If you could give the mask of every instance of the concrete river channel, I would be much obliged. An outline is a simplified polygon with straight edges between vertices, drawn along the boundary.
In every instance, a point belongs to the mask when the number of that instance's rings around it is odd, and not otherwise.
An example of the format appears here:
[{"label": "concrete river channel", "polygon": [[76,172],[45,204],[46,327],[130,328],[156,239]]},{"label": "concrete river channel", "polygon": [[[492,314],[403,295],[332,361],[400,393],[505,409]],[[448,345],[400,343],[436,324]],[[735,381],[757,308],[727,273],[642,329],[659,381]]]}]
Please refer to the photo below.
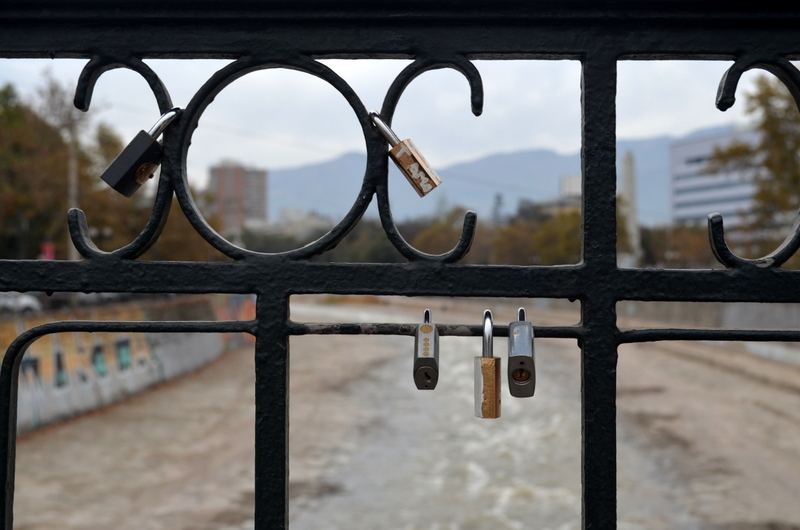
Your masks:
[{"label": "concrete river channel", "polygon": [[[417,391],[411,374],[412,337],[303,336],[291,339],[290,524],[292,529],[445,530],[572,530],[581,526],[581,437],[580,352],[574,341],[536,339],[537,387],[533,399],[513,399],[504,386],[500,420],[477,419],[473,414],[473,357],[481,355],[480,338],[441,338],[439,384],[434,391]],[[15,527],[25,529],[244,529],[253,527],[253,398],[252,349],[232,350],[200,370],[103,409],[21,436],[18,449]],[[684,528],[702,530],[795,530],[800,528],[800,373],[793,367],[779,367],[781,382],[765,376],[777,363],[759,358],[740,360],[741,371],[716,364],[718,344],[623,347],[618,368],[618,527],[623,530]],[[496,324],[513,321],[518,302],[417,300],[394,303],[327,304],[303,300],[292,303],[292,319],[299,322],[419,322],[424,307],[431,307],[435,323],[479,323],[483,307],[494,310]],[[529,318],[543,325],[574,323],[577,316],[542,310],[529,310]],[[496,338],[495,355],[506,357],[506,339]]]}]

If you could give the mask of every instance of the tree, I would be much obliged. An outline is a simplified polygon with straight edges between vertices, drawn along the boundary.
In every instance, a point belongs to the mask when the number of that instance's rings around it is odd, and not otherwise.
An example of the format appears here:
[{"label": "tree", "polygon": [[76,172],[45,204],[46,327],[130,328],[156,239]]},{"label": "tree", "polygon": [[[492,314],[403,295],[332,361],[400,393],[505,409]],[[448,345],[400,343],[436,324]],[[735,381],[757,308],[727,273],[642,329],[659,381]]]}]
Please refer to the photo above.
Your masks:
[{"label": "tree", "polygon": [[755,129],[760,135],[756,145],[738,142],[716,150],[709,166],[711,170],[719,172],[750,170],[754,173],[756,188],[753,211],[747,212],[743,228],[744,234],[736,250],[749,255],[760,256],[771,252],[785,236],[785,229],[790,226],[793,215],[800,207],[800,115],[795,101],[784,85],[776,79],[766,76],[756,78],[755,91],[746,95],[746,112],[755,117]]},{"label": "tree", "polygon": [[[362,219],[343,239],[334,249],[315,258],[318,261],[347,262],[396,263],[406,262],[405,258],[397,251],[388,239],[379,221],[375,219]],[[302,246],[298,244],[292,248]]]},{"label": "tree", "polygon": [[421,251],[432,254],[439,254],[447,252],[453,248],[460,238],[466,209],[462,207],[453,207],[446,211],[443,211],[438,217],[430,218],[428,224],[427,228],[423,229],[412,241],[412,245]]},{"label": "tree", "polygon": [[[582,216],[578,201],[574,199],[561,204],[559,208],[554,208],[553,202],[536,203],[527,199],[521,199],[518,204],[516,215],[505,225],[496,230],[493,240],[493,263],[521,265],[553,265],[578,263],[581,259],[582,243]],[[631,246],[624,215],[622,213],[622,198],[617,197],[617,252],[631,252]]]},{"label": "tree", "polygon": [[[41,242],[53,242],[58,260],[68,257],[68,248],[72,246],[67,234],[67,211],[71,202],[68,183],[71,172],[76,177],[73,192],[80,191],[75,203],[85,210],[93,239],[101,249],[112,250],[130,243],[146,225],[152,210],[152,186],[147,186],[129,200],[110,188],[98,178],[125,145],[111,127],[101,123],[92,129],[87,119],[73,107],[68,90],[51,77],[47,77],[36,104],[24,103],[10,84],[0,88],[0,215],[0,258],[37,258]],[[164,231],[159,240],[145,255],[143,259],[176,260],[196,260],[219,259],[224,257],[201,238],[189,224],[175,199]],[[194,196],[201,208],[212,200],[209,194],[195,191]],[[216,226],[216,219],[206,217],[212,226]]]},{"label": "tree", "polygon": [[578,263],[581,258],[582,235],[581,230],[582,217],[579,210],[568,210],[556,214],[542,222],[523,220],[517,220],[497,230],[494,240],[494,259],[496,263],[519,265],[550,265]]},{"label": "tree", "polygon": [[[204,240],[189,222],[175,197],[173,197],[171,210],[162,234],[153,246],[143,255],[142,259],[164,261],[221,261],[230,260]],[[219,230],[221,224],[216,216],[207,214],[213,195],[209,190],[192,190],[193,197],[208,223],[216,230]],[[150,215],[151,206],[147,203],[147,214]],[[140,228],[144,227],[143,223]]]},{"label": "tree", "polygon": [[532,234],[538,230],[538,224],[530,221],[515,221],[497,229],[492,242],[492,251],[493,263],[513,265],[538,265],[540,259],[533,244]]},{"label": "tree", "polygon": [[63,254],[66,237],[65,211],[62,205],[66,192],[66,179],[59,178],[67,164],[67,147],[61,135],[28,106],[21,102],[13,86],[5,85],[0,91],[0,194],[0,258],[33,258],[39,253],[38,242],[48,240],[55,241]]},{"label": "tree", "polygon": [[707,227],[696,225],[679,224],[675,226],[643,227],[641,231],[642,249],[642,265],[646,267],[671,268],[705,268],[719,266],[712,253],[708,243]]}]

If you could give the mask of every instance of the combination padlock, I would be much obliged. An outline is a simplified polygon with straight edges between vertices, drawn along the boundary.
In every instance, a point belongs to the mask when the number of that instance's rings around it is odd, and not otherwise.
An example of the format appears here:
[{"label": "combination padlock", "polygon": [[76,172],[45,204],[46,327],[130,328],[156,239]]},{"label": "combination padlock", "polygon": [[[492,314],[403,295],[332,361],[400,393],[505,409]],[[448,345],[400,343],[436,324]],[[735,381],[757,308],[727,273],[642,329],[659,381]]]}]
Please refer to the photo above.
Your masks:
[{"label": "combination padlock", "polygon": [[415,338],[413,370],[413,376],[416,387],[421,390],[433,390],[436,386],[438,382],[439,372],[439,336],[437,327],[431,323],[431,313],[428,308],[424,312],[423,323],[418,326]]},{"label": "combination padlock", "polygon": [[533,341],[534,337],[533,328],[531,322],[526,321],[526,313],[524,308],[518,308],[518,321],[509,323],[508,354],[508,367],[507,372],[509,389],[511,396],[521,398],[534,396],[536,380],[534,348]]},{"label": "combination padlock", "polygon": [[501,370],[501,359],[493,356],[493,321],[491,311],[487,310],[484,312],[483,331],[483,345],[482,356],[474,358],[475,394],[475,416],[479,418],[499,418],[501,414],[500,378]]},{"label": "combination padlock", "polygon": [[140,131],[103,173],[101,178],[115,190],[126,197],[131,197],[145,182],[153,177],[161,162],[163,150],[158,138],[172,121],[180,115],[181,109],[173,108],[161,116],[149,132]]},{"label": "combination padlock", "polygon": [[370,115],[375,126],[382,134],[391,146],[389,155],[421,198],[423,197],[441,183],[440,178],[430,167],[425,159],[417,150],[413,143],[408,139],[401,141],[393,131],[383,121],[377,113],[371,111]]}]

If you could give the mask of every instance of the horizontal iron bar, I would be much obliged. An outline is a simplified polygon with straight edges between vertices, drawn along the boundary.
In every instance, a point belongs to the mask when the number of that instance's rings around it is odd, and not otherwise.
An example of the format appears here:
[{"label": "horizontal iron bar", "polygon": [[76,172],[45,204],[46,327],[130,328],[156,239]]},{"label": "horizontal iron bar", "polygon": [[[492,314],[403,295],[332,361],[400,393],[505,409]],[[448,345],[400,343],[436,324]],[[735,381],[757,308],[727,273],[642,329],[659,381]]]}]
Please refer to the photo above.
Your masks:
[{"label": "horizontal iron bar", "polygon": [[256,321],[162,321],[158,322],[150,321],[116,321],[67,320],[47,323],[27,330],[16,339],[26,338],[32,340],[49,334],[71,332],[120,332],[143,333],[235,333],[239,332],[255,335],[256,331]]},{"label": "horizontal iron bar", "polygon": [[[299,52],[319,57],[358,58],[408,58],[423,50],[462,54],[475,58],[490,58],[500,55],[512,55],[518,58],[580,58],[601,45],[621,55],[661,54],[666,57],[731,58],[754,46],[768,53],[800,54],[795,32],[800,14],[797,9],[780,12],[732,15],[699,9],[690,17],[666,12],[636,17],[648,11],[630,9],[612,17],[580,18],[566,8],[550,19],[540,13],[531,17],[512,11],[503,14],[486,3],[486,8],[466,17],[445,19],[407,10],[392,17],[378,11],[335,15],[314,15],[308,10],[254,11],[248,16],[234,10],[206,10],[207,17],[184,18],[174,10],[138,7],[135,11],[81,11],[73,8],[55,13],[47,10],[0,10],[0,55],[10,57],[87,58],[94,53],[117,55],[134,52],[137,56],[160,58],[230,58],[256,54],[282,58]],[[641,32],[642,18],[647,19],[648,32]],[[124,35],[123,45],[108,35]],[[476,30],[487,38],[475,39]],[[356,29],[360,38],[351,37]]]},{"label": "horizontal iron bar", "polygon": [[441,266],[394,264],[356,264],[254,259],[237,262],[198,263],[192,262],[144,262],[105,260],[72,262],[58,261],[0,260],[0,291],[122,292],[145,293],[224,293],[257,294],[276,287],[287,294],[313,294],[487,297],[512,297],[660,301],[745,302],[800,302],[800,292],[797,288],[800,272],[776,269],[695,270],[619,269],[615,267],[595,267],[591,270],[582,266],[537,267],[491,266]]},{"label": "horizontal iron bar", "polygon": [[[290,335],[307,335],[311,334],[324,335],[389,335],[414,336],[417,330],[418,324],[370,323],[297,323],[292,322],[289,326]],[[483,335],[483,325],[435,324],[440,336],[479,337]],[[535,336],[541,338],[580,338],[583,332],[583,328],[579,326],[565,326],[561,327],[534,327]],[[493,335],[497,337],[508,337],[508,325],[495,325],[493,329]]]},{"label": "horizontal iron bar", "polygon": [[598,19],[606,21],[627,17],[644,18],[670,18],[708,16],[715,18],[737,18],[764,19],[796,15],[796,10],[787,7],[788,3],[775,0],[767,0],[757,3],[720,3],[714,0],[671,0],[644,3],[634,0],[610,2],[593,2],[585,0],[494,0],[490,3],[480,0],[447,0],[435,2],[424,0],[409,0],[399,3],[358,0],[295,0],[291,2],[272,1],[232,0],[222,3],[215,0],[195,0],[189,4],[181,0],[118,0],[110,4],[103,0],[6,0],[1,11],[7,16],[34,18],[75,18],[88,12],[98,17],[115,19],[125,16],[151,19],[168,12],[175,20],[202,20],[206,17],[237,17],[245,21],[249,17],[270,18],[299,17],[303,20],[313,19],[320,20],[359,17],[379,18],[388,16],[400,20],[417,17],[446,17],[450,21],[480,16],[493,19],[523,16],[535,20],[554,18],[565,19]]},{"label": "horizontal iron bar", "polygon": [[618,340],[620,344],[662,341],[741,341],[766,342],[800,342],[800,330],[745,330],[713,329],[687,329],[666,328],[662,329],[639,329],[623,331],[618,334]]}]

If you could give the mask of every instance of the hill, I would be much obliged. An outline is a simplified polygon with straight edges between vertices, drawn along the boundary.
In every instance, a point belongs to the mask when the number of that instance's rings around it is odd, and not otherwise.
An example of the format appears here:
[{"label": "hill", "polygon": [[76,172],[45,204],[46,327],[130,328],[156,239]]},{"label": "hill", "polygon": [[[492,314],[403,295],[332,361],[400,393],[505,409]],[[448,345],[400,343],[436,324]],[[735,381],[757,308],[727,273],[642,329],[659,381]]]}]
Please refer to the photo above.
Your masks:
[{"label": "hill", "polygon": [[[538,201],[552,199],[558,196],[561,175],[580,175],[580,153],[559,154],[551,150],[536,149],[516,152],[495,154],[445,167],[434,167],[444,183],[422,200],[418,197],[397,170],[390,164],[390,194],[394,217],[399,220],[433,214],[446,207],[458,204],[475,210],[484,219],[491,215],[497,194],[501,195],[503,214],[513,213],[520,199]],[[271,221],[276,221],[282,209],[314,211],[338,221],[353,204],[363,178],[366,156],[358,153],[348,153],[329,161],[295,168],[271,171],[269,176],[268,209]],[[617,167],[621,169],[624,152],[631,151],[636,161],[638,211],[641,225],[653,225],[669,222],[669,151],[671,143],[679,138],[662,136],[654,138],[617,141]],[[725,129],[717,127],[693,132],[681,138],[702,136]],[[367,215],[376,215],[374,201]]]}]

